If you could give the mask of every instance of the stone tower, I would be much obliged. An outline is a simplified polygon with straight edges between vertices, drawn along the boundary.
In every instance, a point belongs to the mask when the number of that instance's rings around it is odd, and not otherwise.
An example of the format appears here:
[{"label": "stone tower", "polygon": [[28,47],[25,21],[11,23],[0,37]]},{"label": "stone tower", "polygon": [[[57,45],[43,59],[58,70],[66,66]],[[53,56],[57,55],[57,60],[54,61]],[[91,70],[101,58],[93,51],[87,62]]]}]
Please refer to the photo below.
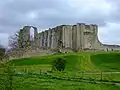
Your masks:
[{"label": "stone tower", "polygon": [[77,23],[77,25],[73,25],[73,39],[72,37],[73,41],[72,39],[73,43],[72,48],[81,50],[90,49],[96,49],[101,47],[100,44],[100,42],[99,42],[97,34],[98,30],[98,26],[96,25],[92,25],[94,24],[87,25],[83,23]]},{"label": "stone tower", "polygon": [[[37,28],[32,26],[24,26],[22,30],[21,28],[19,32],[20,40],[19,38],[19,43],[23,43],[20,45],[24,47],[29,47],[30,46],[35,47],[35,48],[39,46],[39,39],[38,35],[39,37],[37,30]],[[34,30],[34,39],[32,40],[30,40],[30,36],[31,38],[30,33],[30,29],[33,28]],[[34,40],[34,41],[33,42],[33,40]]]}]

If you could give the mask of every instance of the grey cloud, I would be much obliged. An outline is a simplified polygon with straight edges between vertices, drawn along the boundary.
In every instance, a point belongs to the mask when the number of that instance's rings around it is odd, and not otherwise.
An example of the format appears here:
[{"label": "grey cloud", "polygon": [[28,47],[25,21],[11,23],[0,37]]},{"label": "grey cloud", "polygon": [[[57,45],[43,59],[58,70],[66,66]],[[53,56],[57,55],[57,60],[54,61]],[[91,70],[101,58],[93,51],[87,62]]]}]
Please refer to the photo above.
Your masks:
[{"label": "grey cloud", "polygon": [[[37,25],[35,26],[41,25],[41,26],[43,25],[43,27],[46,23],[50,23],[46,21],[50,20],[49,19],[51,16],[51,18],[58,15],[59,14],[55,14],[54,11],[62,10],[63,12],[63,0],[57,0],[59,1],[55,0],[30,0],[32,1],[26,0],[11,0],[11,2],[7,2],[10,0],[6,0],[6,2],[2,1],[0,2],[5,2],[2,5],[2,15],[0,15],[0,25],[8,27],[12,26],[11,27],[15,26],[13,27],[18,27],[24,25]],[[37,14],[37,18],[36,19],[32,19],[28,17],[28,16],[30,12],[35,12],[33,13]],[[44,25],[43,24],[41,24],[43,21]],[[48,19],[48,20],[45,19],[49,18]]]},{"label": "grey cloud", "polygon": [[8,44],[8,39],[9,35],[5,33],[0,33],[0,44],[4,45],[6,48]]},{"label": "grey cloud", "polygon": [[10,8],[16,11],[20,12],[24,13],[22,12],[27,12],[41,9],[48,8],[58,8],[63,6],[61,5],[63,1],[64,0],[58,0],[60,1],[56,0],[15,0],[7,5],[10,7],[12,7]]},{"label": "grey cloud", "polygon": [[[81,8],[78,13],[78,10],[75,10],[75,8],[70,7],[66,1],[64,0],[30,0],[32,1],[26,0],[14,0],[4,5],[7,7],[3,8],[4,9],[3,16],[1,20],[2,21],[1,24],[13,26],[18,26],[26,24],[38,24],[38,23],[43,21],[44,24],[49,23],[51,23],[51,25],[57,22],[61,23],[66,22],[64,23],[69,22],[67,23],[82,21],[86,22],[97,23],[101,25],[103,25],[105,24],[103,20],[104,20],[103,16],[99,15],[97,15],[97,18],[91,18],[91,16],[96,15],[94,11],[89,11],[83,12]],[[36,12],[38,15],[38,17],[34,20],[28,18],[27,14],[29,14],[29,12]],[[92,12],[93,13],[92,15],[88,14]],[[101,19],[102,17],[103,19]],[[86,13],[87,12],[89,13]],[[41,26],[42,28],[42,25]]]},{"label": "grey cloud", "polygon": [[[111,8],[110,9],[104,5],[98,6],[100,1],[101,3],[103,1],[106,1],[104,0],[99,1],[98,0],[94,3],[92,3],[93,5],[91,6],[87,4],[88,3],[86,2],[90,0],[86,0],[82,1],[83,0],[0,0],[0,33],[5,33],[10,35],[21,28],[25,25],[31,25],[35,26],[39,28],[39,30],[44,29],[51,27],[53,27],[60,24],[74,24],[78,22],[87,23],[92,23],[97,24],[101,27],[106,28],[107,31],[110,31],[107,25],[108,22],[120,23],[120,14],[119,12],[120,8],[118,7],[118,3],[120,3],[120,1],[119,0],[105,0],[108,2],[111,6],[115,6]],[[75,2],[74,5],[69,3],[70,1],[74,1]],[[104,34],[100,34],[103,38],[109,34],[102,35]],[[108,41],[110,42],[114,42],[110,39]],[[76,3],[79,6],[77,7],[76,8]],[[95,1],[96,0],[92,0],[90,1]],[[77,1],[79,2],[77,3],[76,1]],[[102,31],[101,29],[100,31]]]},{"label": "grey cloud", "polygon": [[113,44],[119,44],[120,46],[120,32],[119,34],[120,30],[120,27],[119,29],[120,23],[119,24],[115,23],[117,24],[113,23],[108,23],[106,27],[104,27],[100,28],[99,32],[99,36],[100,40],[104,43]]},{"label": "grey cloud", "polygon": [[110,17],[108,19],[109,23],[110,22],[120,23],[120,0],[105,0],[110,4],[111,4],[113,10],[111,10]]}]

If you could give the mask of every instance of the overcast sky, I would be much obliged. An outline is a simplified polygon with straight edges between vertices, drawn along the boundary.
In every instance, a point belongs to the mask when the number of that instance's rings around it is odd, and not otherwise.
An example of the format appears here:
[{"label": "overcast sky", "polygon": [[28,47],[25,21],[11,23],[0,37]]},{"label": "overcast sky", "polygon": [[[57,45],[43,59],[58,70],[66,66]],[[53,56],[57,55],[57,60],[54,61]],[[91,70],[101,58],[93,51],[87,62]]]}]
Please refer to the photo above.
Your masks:
[{"label": "overcast sky", "polygon": [[99,31],[98,36],[100,40],[102,43],[111,44],[120,44],[120,9],[119,4],[120,6],[120,0],[0,0],[0,43],[1,43],[6,46],[7,46],[8,40],[8,36],[11,35],[17,31],[25,25],[32,25],[38,27],[39,30],[47,29],[47,28],[62,24],[75,24],[79,22],[79,23],[98,24],[99,26]]}]

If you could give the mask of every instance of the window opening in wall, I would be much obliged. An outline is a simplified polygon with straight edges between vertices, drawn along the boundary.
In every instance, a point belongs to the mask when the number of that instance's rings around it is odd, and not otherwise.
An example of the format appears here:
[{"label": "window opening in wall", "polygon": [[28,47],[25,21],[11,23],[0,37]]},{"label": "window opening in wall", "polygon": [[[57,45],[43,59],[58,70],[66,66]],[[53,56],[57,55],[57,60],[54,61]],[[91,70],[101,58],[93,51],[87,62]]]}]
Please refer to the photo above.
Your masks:
[{"label": "window opening in wall", "polygon": [[34,41],[34,30],[31,26],[30,31],[30,40],[33,41]]}]

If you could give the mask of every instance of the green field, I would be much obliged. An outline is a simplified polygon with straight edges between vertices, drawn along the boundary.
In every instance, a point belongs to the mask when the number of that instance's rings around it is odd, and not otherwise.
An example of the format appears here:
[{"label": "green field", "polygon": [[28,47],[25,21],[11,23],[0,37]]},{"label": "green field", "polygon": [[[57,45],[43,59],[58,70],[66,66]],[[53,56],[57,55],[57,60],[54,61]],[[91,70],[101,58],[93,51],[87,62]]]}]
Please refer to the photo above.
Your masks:
[{"label": "green field", "polygon": [[41,68],[44,69],[50,69],[50,67],[53,61],[58,58],[61,57],[65,58],[67,61],[67,65],[65,70],[68,71],[74,70],[75,71],[92,71],[90,72],[97,71],[120,71],[120,53],[91,53],[85,52],[87,53],[79,53],[63,54],[53,55],[49,56],[45,56],[39,57],[40,56],[28,58],[18,59],[13,60],[10,62],[16,66],[16,67],[21,68],[27,67],[30,68],[34,67],[35,71]]},{"label": "green field", "polygon": [[[60,89],[67,90],[120,90],[120,73],[116,74],[85,74],[88,73],[92,73],[111,72],[120,72],[120,53],[116,52],[85,52],[81,53],[74,53],[64,54],[60,54],[45,56],[39,56],[27,58],[17,59],[10,61],[11,66],[14,65],[15,72],[17,73],[19,72],[20,73],[24,72],[28,74],[24,75],[15,75],[13,81],[13,89],[16,90],[31,90],[35,89],[36,90],[62,90]],[[60,57],[65,59],[67,63],[65,68],[64,72],[51,71],[52,69],[52,65],[53,61]],[[1,66],[0,71],[1,74],[4,70]],[[36,73],[38,74],[36,75],[29,75],[29,73]],[[5,77],[6,76],[1,76],[1,78]],[[40,72],[40,75],[37,75],[39,74]],[[102,81],[101,79],[102,76]],[[1,87],[0,90],[2,89]],[[47,76],[46,74],[47,72]],[[50,77],[49,75],[50,73]]]}]

